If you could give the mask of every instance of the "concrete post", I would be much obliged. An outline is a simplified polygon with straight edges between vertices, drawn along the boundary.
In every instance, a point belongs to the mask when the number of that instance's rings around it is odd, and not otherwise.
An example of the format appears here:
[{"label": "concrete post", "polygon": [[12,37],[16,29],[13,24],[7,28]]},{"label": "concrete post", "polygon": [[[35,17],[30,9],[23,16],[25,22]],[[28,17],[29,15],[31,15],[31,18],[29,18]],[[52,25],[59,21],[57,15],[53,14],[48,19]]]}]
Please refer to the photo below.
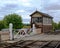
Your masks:
[{"label": "concrete post", "polygon": [[35,24],[33,24],[33,32],[35,32]]},{"label": "concrete post", "polygon": [[10,38],[10,40],[13,40],[14,39],[13,32],[12,33],[13,29],[13,25],[14,24],[10,23],[9,26]]}]

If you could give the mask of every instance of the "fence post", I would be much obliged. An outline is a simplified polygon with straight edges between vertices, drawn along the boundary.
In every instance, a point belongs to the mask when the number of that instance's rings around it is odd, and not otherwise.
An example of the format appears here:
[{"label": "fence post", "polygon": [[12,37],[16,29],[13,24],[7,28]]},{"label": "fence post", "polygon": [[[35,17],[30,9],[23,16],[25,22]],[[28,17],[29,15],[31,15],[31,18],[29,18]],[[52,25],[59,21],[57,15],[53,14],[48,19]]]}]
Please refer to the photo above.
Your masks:
[{"label": "fence post", "polygon": [[35,24],[33,24],[33,32],[35,32]]},{"label": "fence post", "polygon": [[10,40],[13,40],[14,39],[13,30],[13,24],[11,23],[10,22],[9,26],[10,38]]}]

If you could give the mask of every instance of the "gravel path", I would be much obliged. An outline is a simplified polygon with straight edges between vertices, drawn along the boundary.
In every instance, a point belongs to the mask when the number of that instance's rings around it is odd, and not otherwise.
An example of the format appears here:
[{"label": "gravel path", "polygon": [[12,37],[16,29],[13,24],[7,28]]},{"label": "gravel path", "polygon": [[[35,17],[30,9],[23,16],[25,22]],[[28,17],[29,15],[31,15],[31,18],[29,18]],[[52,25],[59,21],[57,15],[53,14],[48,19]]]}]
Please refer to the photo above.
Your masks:
[{"label": "gravel path", "polygon": [[22,38],[22,40],[56,40],[60,41],[60,35],[51,35],[39,34],[41,35],[37,35],[26,37]]}]

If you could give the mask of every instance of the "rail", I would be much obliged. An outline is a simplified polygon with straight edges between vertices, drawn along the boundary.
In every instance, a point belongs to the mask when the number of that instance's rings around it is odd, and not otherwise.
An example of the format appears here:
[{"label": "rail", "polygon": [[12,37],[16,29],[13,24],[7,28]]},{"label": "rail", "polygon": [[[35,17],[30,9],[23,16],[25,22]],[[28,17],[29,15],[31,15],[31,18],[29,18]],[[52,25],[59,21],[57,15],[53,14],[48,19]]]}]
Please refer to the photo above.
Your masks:
[{"label": "rail", "polygon": [[31,40],[23,41],[24,40],[11,44],[9,44],[2,48],[60,48],[60,41],[35,41]]}]

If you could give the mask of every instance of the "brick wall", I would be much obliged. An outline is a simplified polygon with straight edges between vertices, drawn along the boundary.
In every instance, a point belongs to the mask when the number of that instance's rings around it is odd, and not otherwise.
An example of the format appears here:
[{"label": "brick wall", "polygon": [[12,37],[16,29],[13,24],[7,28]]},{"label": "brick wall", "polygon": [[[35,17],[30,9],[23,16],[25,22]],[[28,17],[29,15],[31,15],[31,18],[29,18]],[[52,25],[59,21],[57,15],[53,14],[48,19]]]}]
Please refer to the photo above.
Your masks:
[{"label": "brick wall", "polygon": [[43,32],[47,32],[52,31],[52,25],[43,25]]},{"label": "brick wall", "polygon": [[9,40],[10,36],[9,35],[9,30],[8,32],[4,32],[0,31],[1,39],[2,40]]}]

